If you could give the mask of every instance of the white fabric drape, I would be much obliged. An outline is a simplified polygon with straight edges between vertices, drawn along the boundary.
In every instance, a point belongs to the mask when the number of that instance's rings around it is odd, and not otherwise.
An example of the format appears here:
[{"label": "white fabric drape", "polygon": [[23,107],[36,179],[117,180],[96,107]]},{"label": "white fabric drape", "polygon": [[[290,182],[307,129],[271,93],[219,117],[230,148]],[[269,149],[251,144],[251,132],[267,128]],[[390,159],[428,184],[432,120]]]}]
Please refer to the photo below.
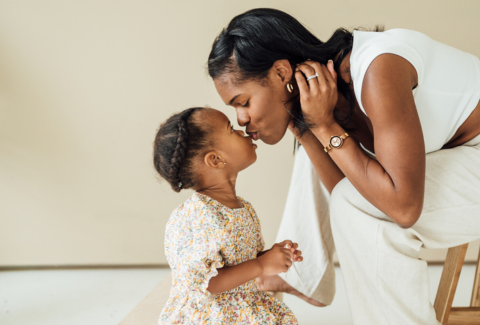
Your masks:
[{"label": "white fabric drape", "polygon": [[335,292],[335,277],[332,257],[334,250],[334,246],[330,224],[329,211],[329,193],[319,180],[316,172],[304,148],[300,147],[296,154],[290,187],[283,216],[277,236],[276,243],[288,239],[297,242],[305,261],[295,263],[300,276],[301,282],[293,267],[286,273],[279,275],[292,286],[304,294],[327,305],[332,302]]}]

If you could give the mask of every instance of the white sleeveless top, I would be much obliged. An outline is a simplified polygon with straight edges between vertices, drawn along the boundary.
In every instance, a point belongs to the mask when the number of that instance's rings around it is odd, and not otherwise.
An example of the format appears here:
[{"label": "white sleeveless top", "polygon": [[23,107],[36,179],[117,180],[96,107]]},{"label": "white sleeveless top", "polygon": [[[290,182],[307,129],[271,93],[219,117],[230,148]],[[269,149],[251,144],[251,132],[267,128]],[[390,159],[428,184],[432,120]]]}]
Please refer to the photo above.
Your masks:
[{"label": "white sleeveless top", "polygon": [[372,61],[378,56],[385,53],[390,53],[398,55],[409,61],[416,70],[418,77],[418,85],[413,91],[414,99],[420,120],[424,137],[426,153],[438,150],[451,139],[457,130],[474,110],[480,99],[480,60],[475,56],[436,41],[419,32],[403,29],[394,29],[383,32],[375,32],[353,31],[353,46],[350,59],[350,69],[356,98],[361,109],[365,112],[361,99],[362,85],[365,74]]}]

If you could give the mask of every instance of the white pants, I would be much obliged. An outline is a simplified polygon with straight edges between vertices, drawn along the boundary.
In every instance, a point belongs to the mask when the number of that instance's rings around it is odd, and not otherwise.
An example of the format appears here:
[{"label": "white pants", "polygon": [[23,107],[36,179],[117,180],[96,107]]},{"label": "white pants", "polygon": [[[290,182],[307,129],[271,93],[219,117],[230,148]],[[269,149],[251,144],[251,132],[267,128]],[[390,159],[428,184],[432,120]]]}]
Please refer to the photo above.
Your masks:
[{"label": "white pants", "polygon": [[383,213],[367,201],[353,186],[346,177],[337,184],[330,197],[330,217],[333,236],[345,283],[354,324],[365,325],[406,324],[438,324],[429,296],[427,263],[418,259],[420,248],[446,248],[466,243],[480,238],[480,135],[462,146],[451,149],[440,150],[426,155],[426,181],[424,205],[422,215],[415,225],[408,229],[402,229]]}]

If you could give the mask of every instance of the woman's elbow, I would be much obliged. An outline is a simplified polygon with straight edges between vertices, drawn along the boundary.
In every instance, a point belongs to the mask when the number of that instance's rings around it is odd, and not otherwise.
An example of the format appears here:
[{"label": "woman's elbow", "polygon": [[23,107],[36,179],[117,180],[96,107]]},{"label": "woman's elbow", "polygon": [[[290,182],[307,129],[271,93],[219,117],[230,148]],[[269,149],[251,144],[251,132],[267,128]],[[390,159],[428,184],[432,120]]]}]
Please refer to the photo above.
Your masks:
[{"label": "woman's elbow", "polygon": [[410,204],[406,206],[400,207],[398,208],[396,213],[394,213],[392,218],[400,228],[407,229],[415,225],[415,224],[419,219],[422,213],[423,207],[423,200],[415,204]]}]

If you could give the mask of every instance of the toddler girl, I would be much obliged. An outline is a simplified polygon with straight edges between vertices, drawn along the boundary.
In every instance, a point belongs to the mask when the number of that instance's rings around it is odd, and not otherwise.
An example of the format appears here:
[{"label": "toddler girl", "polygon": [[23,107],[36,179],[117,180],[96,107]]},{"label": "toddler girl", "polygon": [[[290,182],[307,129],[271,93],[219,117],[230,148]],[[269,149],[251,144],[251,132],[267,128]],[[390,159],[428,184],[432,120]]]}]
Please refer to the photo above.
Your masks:
[{"label": "toddler girl", "polygon": [[295,316],[284,303],[257,289],[256,278],[262,275],[274,275],[287,271],[294,261],[302,261],[301,252],[296,249],[298,245],[287,240],[274,245],[270,250],[263,251],[264,244],[257,216],[251,204],[235,194],[235,185],[238,172],[256,162],[256,145],[239,130],[235,130],[226,116],[218,110],[198,107],[189,109],[174,115],[161,125],[156,136],[154,146],[154,165],[159,174],[170,183],[174,191],[190,188],[195,190],[194,194],[172,212],[166,227],[165,248],[167,259],[172,271],[173,283],[169,299],[160,316],[159,324],[297,324]]}]

